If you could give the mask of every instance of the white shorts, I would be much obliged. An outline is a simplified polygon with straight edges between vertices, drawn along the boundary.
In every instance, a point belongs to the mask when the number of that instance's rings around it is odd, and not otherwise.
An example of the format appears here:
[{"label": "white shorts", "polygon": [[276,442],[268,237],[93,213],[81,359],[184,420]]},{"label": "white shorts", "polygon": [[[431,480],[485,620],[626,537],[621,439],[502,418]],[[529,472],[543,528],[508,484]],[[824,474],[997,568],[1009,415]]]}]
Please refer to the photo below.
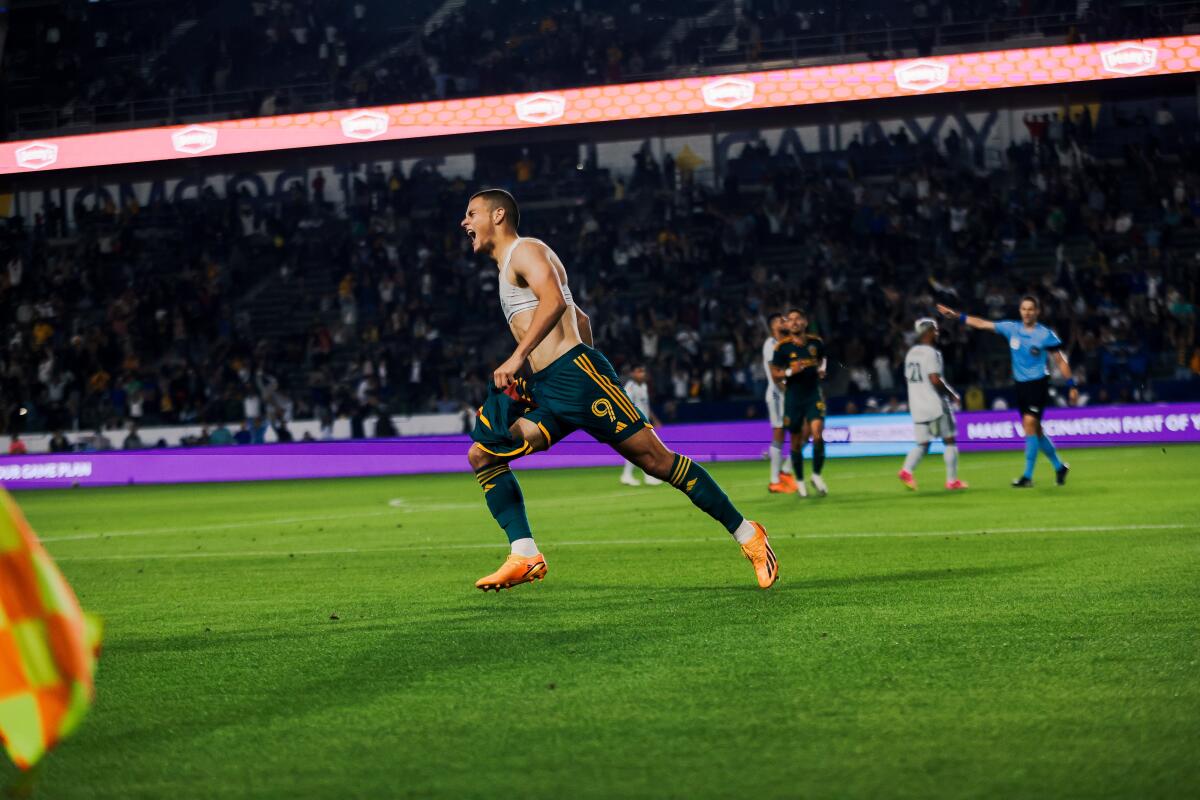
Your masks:
[{"label": "white shorts", "polygon": [[915,440],[917,444],[925,444],[935,438],[948,439],[957,437],[957,428],[953,413],[947,411],[942,417],[926,422],[914,423]]},{"label": "white shorts", "polygon": [[773,387],[767,389],[765,396],[771,427],[775,429],[784,427],[784,393]]}]

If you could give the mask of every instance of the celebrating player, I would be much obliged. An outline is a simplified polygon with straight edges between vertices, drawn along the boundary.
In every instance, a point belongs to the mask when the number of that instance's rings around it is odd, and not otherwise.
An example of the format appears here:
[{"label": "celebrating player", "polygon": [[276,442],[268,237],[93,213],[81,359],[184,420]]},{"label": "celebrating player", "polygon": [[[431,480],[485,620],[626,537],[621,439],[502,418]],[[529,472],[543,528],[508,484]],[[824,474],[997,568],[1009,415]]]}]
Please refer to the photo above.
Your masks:
[{"label": "celebrating player", "polygon": [[791,452],[793,467],[798,478],[797,491],[802,498],[808,496],[803,481],[803,449],[810,434],[813,441],[813,470],[810,481],[821,496],[827,495],[828,489],[821,475],[825,459],[825,444],[823,438],[823,427],[826,406],[820,384],[825,375],[826,365],[824,345],[820,338],[807,333],[808,320],[805,311],[793,309],[788,312],[787,321],[791,335],[777,344],[771,363],[773,379],[786,381],[784,423],[791,435]]},{"label": "celebrating player", "polygon": [[1025,471],[1012,484],[1014,488],[1030,488],[1038,450],[1045,454],[1055,469],[1057,485],[1064,485],[1070,467],[1059,459],[1055,446],[1042,429],[1042,418],[1048,398],[1049,382],[1049,361],[1052,355],[1069,387],[1070,403],[1078,402],[1078,394],[1067,358],[1062,352],[1062,342],[1054,331],[1038,322],[1040,305],[1036,297],[1024,296],[1018,309],[1022,320],[994,322],[965,314],[939,304],[936,309],[946,317],[955,319],[977,330],[993,331],[1008,338],[1018,405],[1025,435]]},{"label": "celebrating player", "polygon": [[928,318],[916,320],[914,328],[919,342],[909,350],[905,359],[905,373],[908,390],[908,404],[914,422],[915,446],[908,454],[898,477],[909,489],[916,490],[917,484],[913,473],[920,461],[927,454],[932,437],[942,437],[944,444],[944,458],[946,473],[946,490],[962,490],[969,487],[957,477],[958,453],[956,442],[956,424],[949,401],[958,401],[959,397],[945,380],[942,354],[935,346],[939,331],[936,320]]},{"label": "celebrating player", "polygon": [[[644,365],[638,364],[633,367],[630,374],[630,379],[624,386],[625,393],[633,402],[636,408],[655,426],[660,426],[660,422],[653,412],[650,401],[649,390],[647,383],[647,370]],[[622,484],[639,487],[640,483],[634,475],[634,466],[631,461],[626,461],[620,480]],[[648,473],[644,473],[645,485],[658,485],[663,482]]]},{"label": "celebrating player", "polygon": [[768,382],[765,397],[772,433],[772,438],[769,451],[770,465],[770,476],[768,490],[773,493],[795,493],[799,488],[792,474],[792,461],[790,453],[784,459],[782,450],[785,437],[784,418],[784,401],[785,393],[781,382],[774,378],[771,367],[771,363],[777,344],[789,335],[787,323],[783,314],[773,312],[768,319],[769,335],[764,342],[762,351],[764,372]]},{"label": "celebrating player", "polygon": [[[483,253],[498,263],[500,304],[517,344],[511,356],[495,370],[487,401],[479,412],[468,457],[492,515],[508,536],[512,552],[498,570],[476,582],[477,589],[497,591],[544,577],[548,567],[532,536],[520,487],[509,466],[515,458],[545,449],[580,427],[649,474],[681,490],[692,503],[725,526],[754,567],[759,586],[769,588],[778,576],[778,564],[763,527],[740,514],[720,487],[701,466],[665,447],[646,419],[617,384],[617,375],[604,355],[591,347],[590,320],[574,305],[565,268],[555,252],[542,241],[518,236],[519,211],[514,197],[503,190],[488,189],[471,196],[461,225],[475,253]],[[517,375],[528,361],[533,373],[528,383]]]}]

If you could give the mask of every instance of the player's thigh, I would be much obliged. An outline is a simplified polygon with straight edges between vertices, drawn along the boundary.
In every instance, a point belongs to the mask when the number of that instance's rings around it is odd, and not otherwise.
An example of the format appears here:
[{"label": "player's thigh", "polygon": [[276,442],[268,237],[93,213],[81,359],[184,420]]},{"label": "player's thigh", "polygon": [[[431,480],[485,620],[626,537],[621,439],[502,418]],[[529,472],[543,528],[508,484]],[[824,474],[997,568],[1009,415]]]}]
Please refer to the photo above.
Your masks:
[{"label": "player's thigh", "polygon": [[647,419],[618,384],[618,377],[613,367],[600,352],[593,350],[580,355],[571,368],[562,370],[551,379],[538,385],[536,399],[540,406],[560,420],[576,428],[580,428],[602,443],[615,446],[651,427]]},{"label": "player's thigh", "polygon": [[514,436],[523,439],[529,446],[529,453],[547,450],[551,443],[545,425],[533,419],[523,417],[516,420],[510,428],[510,433]]},{"label": "player's thigh", "polygon": [[914,440],[917,445],[921,445],[927,447],[934,435],[932,423],[926,422],[914,423]]},{"label": "player's thigh", "polygon": [[785,410],[784,405],[784,393],[776,391],[767,391],[765,399],[768,410],[768,415],[772,429],[782,429],[784,425]]},{"label": "player's thigh", "polygon": [[1041,421],[1038,415],[1026,412],[1022,414],[1022,424],[1025,436],[1037,436],[1041,434]]},{"label": "player's thigh", "polygon": [[490,441],[488,445],[477,442],[473,443],[468,454],[468,459],[473,469],[477,470],[486,467],[513,461],[525,455],[547,449],[550,445],[550,440],[545,434],[545,428],[534,421],[524,418],[518,418],[509,428],[509,438],[501,449],[496,449],[495,443]]}]

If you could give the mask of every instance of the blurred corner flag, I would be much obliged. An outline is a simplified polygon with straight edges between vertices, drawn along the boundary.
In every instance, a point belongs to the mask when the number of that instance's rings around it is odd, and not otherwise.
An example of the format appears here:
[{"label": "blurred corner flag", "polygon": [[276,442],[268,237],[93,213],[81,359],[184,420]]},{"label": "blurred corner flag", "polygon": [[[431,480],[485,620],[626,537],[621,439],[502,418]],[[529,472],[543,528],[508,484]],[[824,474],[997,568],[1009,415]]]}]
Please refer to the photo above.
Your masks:
[{"label": "blurred corner flag", "polygon": [[9,493],[0,487],[0,739],[14,763],[24,771],[32,767],[51,748],[77,728],[92,701],[100,632],[99,619],[83,614],[75,594],[38,539]]}]

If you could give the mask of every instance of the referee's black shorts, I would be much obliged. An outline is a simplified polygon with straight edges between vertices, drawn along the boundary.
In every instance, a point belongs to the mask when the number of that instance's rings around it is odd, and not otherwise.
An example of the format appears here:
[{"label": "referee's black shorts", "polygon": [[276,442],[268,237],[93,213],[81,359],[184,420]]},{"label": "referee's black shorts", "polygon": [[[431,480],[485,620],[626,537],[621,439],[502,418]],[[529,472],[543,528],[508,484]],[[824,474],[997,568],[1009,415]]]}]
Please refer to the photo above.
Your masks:
[{"label": "referee's black shorts", "polygon": [[1031,415],[1041,420],[1049,398],[1049,377],[1045,377],[1032,381],[1015,383],[1017,406],[1022,415]]}]

